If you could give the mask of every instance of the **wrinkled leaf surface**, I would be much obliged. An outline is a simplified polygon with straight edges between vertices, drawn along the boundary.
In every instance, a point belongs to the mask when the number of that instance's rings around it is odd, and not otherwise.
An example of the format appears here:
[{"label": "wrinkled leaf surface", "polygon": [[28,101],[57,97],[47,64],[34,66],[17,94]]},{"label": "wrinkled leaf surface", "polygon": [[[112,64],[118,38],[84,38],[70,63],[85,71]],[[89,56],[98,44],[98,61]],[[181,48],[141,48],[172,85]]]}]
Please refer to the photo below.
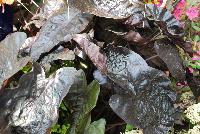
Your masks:
[{"label": "wrinkled leaf surface", "polygon": [[0,99],[0,113],[1,111],[0,119],[1,117],[0,126],[0,132],[9,134],[11,132],[17,134],[27,133],[32,134],[44,134],[48,128],[52,126],[57,121],[58,115],[58,109],[60,104],[62,100],[68,92],[70,87],[74,82],[78,75],[78,71],[74,68],[62,68],[56,71],[56,73],[52,75],[48,78],[46,78],[43,70],[38,63],[33,63],[33,71],[22,76],[19,82],[19,86],[14,89],[7,89],[1,94]]}]

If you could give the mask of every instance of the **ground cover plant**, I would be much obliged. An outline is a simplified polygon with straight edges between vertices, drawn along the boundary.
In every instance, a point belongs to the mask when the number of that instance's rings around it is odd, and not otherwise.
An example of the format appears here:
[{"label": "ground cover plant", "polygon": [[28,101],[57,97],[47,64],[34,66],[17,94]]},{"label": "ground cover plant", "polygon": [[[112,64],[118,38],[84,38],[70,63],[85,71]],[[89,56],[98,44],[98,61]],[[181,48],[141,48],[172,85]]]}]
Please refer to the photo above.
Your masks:
[{"label": "ground cover plant", "polygon": [[196,0],[78,0],[10,0],[2,0],[0,14],[0,129],[0,133],[5,134],[80,134],[200,134],[200,86],[199,70],[200,66],[200,2]]}]

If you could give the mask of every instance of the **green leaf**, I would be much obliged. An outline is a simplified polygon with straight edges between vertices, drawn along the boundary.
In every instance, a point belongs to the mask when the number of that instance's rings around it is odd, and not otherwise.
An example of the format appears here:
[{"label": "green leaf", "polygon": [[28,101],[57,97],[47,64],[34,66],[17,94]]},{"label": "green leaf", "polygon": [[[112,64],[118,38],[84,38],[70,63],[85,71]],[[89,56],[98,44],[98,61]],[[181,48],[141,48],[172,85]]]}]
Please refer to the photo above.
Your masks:
[{"label": "green leaf", "polygon": [[61,125],[58,124],[54,125],[51,129],[51,133],[54,134],[54,133],[59,134],[66,134],[66,133],[68,130],[70,126],[70,124],[65,124]]},{"label": "green leaf", "polygon": [[61,109],[65,111],[67,111],[67,109],[64,104],[63,101],[60,106]]},{"label": "green leaf", "polygon": [[61,132],[61,134],[66,134],[66,133],[68,129],[68,127],[64,125],[62,125]]},{"label": "green leaf", "polygon": [[130,131],[134,129],[134,126],[130,124],[127,124],[126,126],[126,130],[124,131]]},{"label": "green leaf", "polygon": [[60,126],[61,125],[57,124],[55,125],[51,128],[51,132],[58,132],[59,128],[60,130]]},{"label": "green leaf", "polygon": [[106,123],[105,119],[101,119],[97,121],[95,121],[89,125],[89,127],[85,130],[84,134],[104,134],[105,132],[105,127]]},{"label": "green leaf", "polygon": [[200,32],[200,27],[197,26],[192,24],[192,28],[197,31]]},{"label": "green leaf", "polygon": [[32,65],[30,63],[28,64],[21,69],[24,73],[27,73],[31,71],[32,67]]},{"label": "green leaf", "polygon": [[90,113],[92,109],[96,106],[96,104],[100,90],[100,87],[97,81],[94,81],[87,86],[87,83],[86,78],[84,73],[82,72],[79,78],[75,82],[70,89],[68,95],[64,98],[66,98],[65,101],[68,105],[69,109],[72,110],[71,117],[71,127],[69,131],[69,134],[76,134],[83,133],[85,129],[90,123]]},{"label": "green leaf", "polygon": [[200,36],[199,35],[195,35],[194,40],[196,42],[200,41]]},{"label": "green leaf", "polygon": [[193,64],[189,64],[193,69],[197,69],[197,65]]}]

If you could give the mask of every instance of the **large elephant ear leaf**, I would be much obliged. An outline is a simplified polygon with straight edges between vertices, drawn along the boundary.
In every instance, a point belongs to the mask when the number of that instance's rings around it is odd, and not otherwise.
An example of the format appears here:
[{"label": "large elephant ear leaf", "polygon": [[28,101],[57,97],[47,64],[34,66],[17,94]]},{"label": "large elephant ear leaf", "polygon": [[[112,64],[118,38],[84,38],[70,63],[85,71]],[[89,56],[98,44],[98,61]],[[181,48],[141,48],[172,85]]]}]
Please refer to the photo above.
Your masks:
[{"label": "large elephant ear leaf", "polygon": [[91,123],[85,131],[84,134],[104,134],[105,132],[105,127],[106,123],[105,119],[100,119],[97,121],[95,121]]},{"label": "large elephant ear leaf", "polygon": [[130,50],[126,48],[120,47],[113,47],[111,46],[107,54],[108,58],[107,59],[107,63],[108,77],[118,86],[124,90],[124,92],[117,93],[110,98],[109,103],[114,112],[122,118],[126,122],[135,126],[143,129],[144,134],[164,134],[168,132],[173,125],[174,121],[174,116],[176,112],[175,108],[174,108],[173,104],[176,99],[176,94],[171,90],[170,86],[170,82],[166,75],[161,71],[153,68],[149,66],[141,56]]},{"label": "large elephant ear leaf", "polygon": [[69,132],[69,134],[78,134],[84,132],[85,128],[90,124],[90,114],[91,110],[95,107],[98,97],[100,89],[100,87],[97,81],[94,81],[87,86],[87,83],[86,78],[84,73],[82,71],[82,73],[79,78],[75,83],[70,89],[69,93],[66,97],[65,101],[68,105],[71,110],[72,110],[71,115],[71,126]]}]

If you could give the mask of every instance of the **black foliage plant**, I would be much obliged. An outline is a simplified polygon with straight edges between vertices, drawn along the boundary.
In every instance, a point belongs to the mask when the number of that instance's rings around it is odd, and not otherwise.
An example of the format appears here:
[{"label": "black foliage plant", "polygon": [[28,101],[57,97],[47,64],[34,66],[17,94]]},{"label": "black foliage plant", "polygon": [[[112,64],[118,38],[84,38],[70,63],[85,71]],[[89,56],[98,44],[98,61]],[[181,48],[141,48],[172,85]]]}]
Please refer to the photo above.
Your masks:
[{"label": "black foliage plant", "polygon": [[[175,117],[177,111],[173,105],[176,99],[176,93],[171,89],[170,85],[170,81],[166,75],[161,71],[153,68],[147,65],[146,61],[138,54],[132,51],[127,48],[121,47],[115,47],[112,45],[108,45],[108,47],[104,50],[104,54],[97,51],[95,56],[92,51],[87,51],[91,48],[95,48],[95,44],[91,42],[90,38],[83,34],[79,34],[73,39],[79,43],[79,44],[86,52],[94,63],[99,60],[104,61],[106,58],[106,62],[100,62],[96,63],[97,68],[101,65],[105,68],[100,68],[102,73],[105,73],[109,79],[115,83],[120,88],[116,88],[116,94],[111,97],[109,103],[114,112],[122,118],[126,122],[143,129],[144,134],[164,134],[168,132],[173,125]],[[100,58],[100,56],[104,55],[104,58]],[[119,44],[116,45],[119,46]]]},{"label": "black foliage plant", "polygon": [[[174,124],[179,111],[175,106],[177,96],[176,91],[172,89],[171,82],[168,76],[173,77],[178,81],[183,82],[187,81],[197,99],[199,96],[199,79],[191,74],[188,70],[186,72],[176,44],[183,48],[187,53],[192,54],[191,43],[184,41],[184,31],[179,22],[167,8],[159,7],[153,4],[145,4],[143,0],[84,0],[71,0],[67,3],[60,0],[49,0],[44,3],[38,16],[37,23],[40,23],[40,30],[37,35],[28,39],[23,34],[23,41],[16,45],[11,42],[16,42],[20,39],[10,38],[16,34],[7,35],[13,31],[13,14],[12,7],[8,5],[4,5],[5,11],[1,6],[0,19],[0,26],[1,54],[0,72],[1,84],[5,84],[8,88],[0,95],[0,133],[20,133],[41,134],[48,133],[48,129],[54,130],[51,133],[63,130],[62,132],[72,134],[103,134],[105,130],[105,124],[111,120],[98,119],[103,114],[103,118],[107,119],[104,112],[100,113],[94,119],[92,111],[100,99],[105,105],[97,106],[103,109],[113,110],[116,118],[122,121],[122,125],[127,123],[141,129],[144,134],[167,134]],[[32,71],[21,76],[17,87],[10,88],[10,82],[5,82],[29,62],[34,64]],[[61,101],[69,117],[57,120]],[[20,63],[21,59],[20,51],[24,50],[28,53],[27,59],[18,67],[16,63]],[[96,76],[92,76],[95,69],[99,74],[103,76],[99,83],[94,80]],[[51,128],[57,121],[56,128]],[[152,59],[156,61],[148,65]],[[45,72],[52,75],[46,77]],[[60,45],[61,42],[66,43],[66,45]],[[106,95],[101,97],[103,91]],[[74,67],[69,67],[72,62]],[[170,72],[169,76],[164,71]],[[62,125],[62,129],[56,129]],[[55,4],[55,9],[51,7]],[[65,123],[69,123],[67,128]],[[68,45],[73,46],[69,49]]]}]

